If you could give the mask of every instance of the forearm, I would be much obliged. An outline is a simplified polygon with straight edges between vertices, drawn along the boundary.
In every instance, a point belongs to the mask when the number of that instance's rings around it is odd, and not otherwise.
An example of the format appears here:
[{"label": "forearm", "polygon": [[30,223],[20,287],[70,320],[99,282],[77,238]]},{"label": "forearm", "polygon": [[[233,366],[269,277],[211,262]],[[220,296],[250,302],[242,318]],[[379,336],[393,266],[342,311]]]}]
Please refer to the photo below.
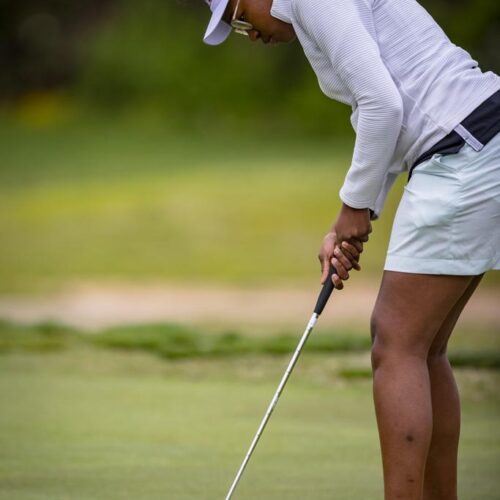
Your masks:
[{"label": "forearm", "polygon": [[356,209],[368,208],[375,210],[377,198],[382,190],[386,178],[387,172],[401,129],[403,113],[400,95],[394,92],[390,94],[377,96],[377,99],[366,105],[361,109],[359,115],[353,159],[340,192],[340,196],[343,202],[349,206]]}]

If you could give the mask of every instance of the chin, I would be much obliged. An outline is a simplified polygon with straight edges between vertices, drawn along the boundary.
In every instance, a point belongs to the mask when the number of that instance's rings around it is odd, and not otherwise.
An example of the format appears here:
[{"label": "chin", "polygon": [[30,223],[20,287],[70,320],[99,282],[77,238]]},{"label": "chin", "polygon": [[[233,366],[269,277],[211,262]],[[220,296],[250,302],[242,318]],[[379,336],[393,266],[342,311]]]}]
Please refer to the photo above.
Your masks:
[{"label": "chin", "polygon": [[289,43],[293,42],[296,38],[296,35],[294,34],[292,35],[288,35],[280,37],[277,41],[277,42],[282,43]]},{"label": "chin", "polygon": [[277,33],[271,37],[273,42],[276,43],[289,43],[295,40],[296,36],[294,32],[291,33],[287,32],[279,32],[281,33]]}]

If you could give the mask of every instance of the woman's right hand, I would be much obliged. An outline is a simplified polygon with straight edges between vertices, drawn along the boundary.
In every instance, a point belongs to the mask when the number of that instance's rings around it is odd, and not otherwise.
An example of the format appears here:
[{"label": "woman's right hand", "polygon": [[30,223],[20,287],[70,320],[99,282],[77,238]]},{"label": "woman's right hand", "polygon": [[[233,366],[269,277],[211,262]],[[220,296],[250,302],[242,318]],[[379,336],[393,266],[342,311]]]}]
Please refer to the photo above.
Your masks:
[{"label": "woman's right hand", "polygon": [[343,281],[349,279],[349,272],[351,269],[360,270],[359,259],[363,249],[363,242],[354,239],[342,242],[342,244],[338,245],[336,232],[329,232],[324,238],[318,255],[321,265],[321,273],[322,271],[321,283],[324,284],[328,277],[330,266],[334,267],[336,271],[332,277],[335,288],[339,290],[343,288]]}]

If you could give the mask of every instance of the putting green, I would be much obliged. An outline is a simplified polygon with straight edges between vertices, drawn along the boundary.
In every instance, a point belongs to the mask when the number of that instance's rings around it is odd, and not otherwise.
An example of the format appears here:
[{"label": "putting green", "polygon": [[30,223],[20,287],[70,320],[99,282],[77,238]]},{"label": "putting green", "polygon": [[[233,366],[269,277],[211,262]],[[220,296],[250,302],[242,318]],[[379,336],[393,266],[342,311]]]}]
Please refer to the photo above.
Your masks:
[{"label": "putting green", "polygon": [[[214,499],[223,497],[233,478],[287,362],[287,358],[270,356],[167,362],[146,354],[115,352],[82,346],[66,350],[46,353],[9,353],[0,357],[0,397],[3,403],[0,415],[0,498],[12,500],[149,499]],[[240,484],[234,499],[382,499],[381,470],[369,380],[341,380],[334,374],[340,358],[306,353],[300,361]],[[485,500],[497,498],[500,490],[500,398],[497,389],[500,378],[499,372],[464,370],[457,373],[463,397],[463,432],[460,461],[460,498]]]}]

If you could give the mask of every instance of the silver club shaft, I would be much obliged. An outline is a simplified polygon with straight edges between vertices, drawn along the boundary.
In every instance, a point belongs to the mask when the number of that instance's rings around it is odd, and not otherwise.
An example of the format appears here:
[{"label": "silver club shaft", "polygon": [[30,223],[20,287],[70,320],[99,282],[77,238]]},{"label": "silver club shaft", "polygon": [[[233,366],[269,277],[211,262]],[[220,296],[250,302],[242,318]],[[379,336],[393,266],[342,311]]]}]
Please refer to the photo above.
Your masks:
[{"label": "silver club shaft", "polygon": [[242,463],[225,499],[230,500],[254,450],[262,434],[283,390],[292,371],[300,355],[301,351],[317,321],[319,315],[314,312],[306,328],[282,379],[261,423],[258,430]]}]

